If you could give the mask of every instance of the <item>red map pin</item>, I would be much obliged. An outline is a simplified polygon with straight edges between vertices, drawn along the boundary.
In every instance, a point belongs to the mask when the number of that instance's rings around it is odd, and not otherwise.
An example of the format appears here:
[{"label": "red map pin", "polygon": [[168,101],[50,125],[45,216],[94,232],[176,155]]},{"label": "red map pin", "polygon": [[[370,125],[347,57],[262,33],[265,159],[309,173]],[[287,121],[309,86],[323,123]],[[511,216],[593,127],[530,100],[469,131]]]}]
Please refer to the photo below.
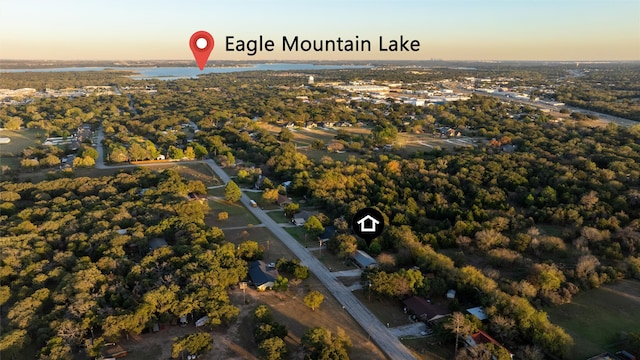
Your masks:
[{"label": "red map pin", "polygon": [[191,36],[189,44],[198,66],[200,70],[203,70],[208,60],[210,54],[213,49],[214,45],[214,40],[213,36],[209,33],[205,31],[197,31]]}]

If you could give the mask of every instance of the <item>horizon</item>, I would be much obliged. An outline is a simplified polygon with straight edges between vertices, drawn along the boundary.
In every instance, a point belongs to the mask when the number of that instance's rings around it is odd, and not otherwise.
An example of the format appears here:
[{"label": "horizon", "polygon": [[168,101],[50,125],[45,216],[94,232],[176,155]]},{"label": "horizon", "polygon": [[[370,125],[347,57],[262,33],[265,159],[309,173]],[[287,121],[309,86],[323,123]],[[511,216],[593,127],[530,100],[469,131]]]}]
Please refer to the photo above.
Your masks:
[{"label": "horizon", "polygon": [[[433,58],[443,61],[563,61],[571,62],[604,61],[640,61],[640,2],[632,0],[607,0],[519,1],[493,0],[480,3],[468,0],[457,0],[445,2],[408,0],[392,2],[355,0],[346,2],[334,0],[303,5],[289,0],[267,2],[248,0],[223,5],[190,1],[178,4],[168,1],[140,1],[132,4],[122,0],[105,3],[76,3],[70,0],[42,3],[35,0],[27,0],[17,3],[3,4],[0,19],[0,58],[9,60],[52,61],[181,61],[193,60],[188,44],[189,37],[197,30],[207,30],[217,39],[209,61],[428,61]],[[234,36],[236,40],[256,40],[261,35],[278,43],[283,36],[312,40],[353,39],[357,38],[372,40],[372,52],[283,52],[277,43],[274,51],[250,56],[245,53],[225,50],[225,36]],[[386,39],[397,39],[401,36],[420,41],[420,50],[416,52],[385,52],[374,48],[380,35]]]}]

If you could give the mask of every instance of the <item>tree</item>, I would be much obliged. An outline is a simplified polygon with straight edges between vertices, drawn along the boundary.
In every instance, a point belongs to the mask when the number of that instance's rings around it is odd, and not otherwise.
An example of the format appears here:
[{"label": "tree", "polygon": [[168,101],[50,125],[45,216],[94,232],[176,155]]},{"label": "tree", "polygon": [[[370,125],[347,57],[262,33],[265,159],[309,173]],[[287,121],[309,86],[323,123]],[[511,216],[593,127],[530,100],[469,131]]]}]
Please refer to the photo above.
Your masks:
[{"label": "tree", "polygon": [[129,148],[129,155],[130,159],[137,161],[148,159],[150,156],[149,152],[142,146],[138,143],[137,142],[132,144]]},{"label": "tree", "polygon": [[278,140],[285,142],[289,142],[290,141],[294,138],[294,134],[288,129],[287,128],[283,128],[280,132],[278,136]]},{"label": "tree", "polygon": [[88,146],[85,145],[81,155],[82,157],[86,157],[88,156],[95,160],[97,160],[99,155],[98,151],[95,148]]},{"label": "tree", "polygon": [[278,360],[282,359],[286,356],[287,350],[285,342],[281,338],[277,337],[272,337],[262,341],[259,345],[259,349],[260,353],[262,359],[269,360]]},{"label": "tree", "polygon": [[304,301],[305,305],[314,311],[320,306],[324,299],[324,295],[316,290],[312,290],[304,297]]},{"label": "tree", "polygon": [[259,305],[254,311],[253,316],[257,323],[258,322],[265,323],[269,323],[273,322],[273,317],[269,308],[265,305]]},{"label": "tree", "polygon": [[23,123],[23,121],[20,117],[14,116],[5,122],[4,127],[8,130],[19,130]]},{"label": "tree", "polygon": [[449,330],[456,335],[455,350],[456,355],[458,351],[459,339],[461,335],[464,337],[468,335],[472,334],[475,329],[473,323],[466,318],[462,313],[458,312],[454,312],[450,318],[448,322],[445,323],[444,327]]},{"label": "tree", "polygon": [[229,181],[226,185],[224,189],[225,199],[228,202],[234,203],[239,201],[242,195],[242,193],[240,189],[237,184],[233,181]]},{"label": "tree", "polygon": [[197,354],[208,351],[212,349],[213,341],[211,334],[204,332],[200,332],[193,334],[189,335],[179,338],[174,338],[174,342],[172,346],[172,358],[178,358],[185,351],[191,355]]},{"label": "tree", "polygon": [[288,290],[289,283],[288,278],[279,275],[274,283],[273,289],[278,292],[284,292]]},{"label": "tree", "polygon": [[188,159],[195,159],[196,156],[194,151],[193,147],[189,146],[187,146],[184,152],[185,157]]},{"label": "tree", "polygon": [[279,194],[277,189],[265,189],[262,195],[262,199],[266,202],[270,203],[274,203],[278,200]]},{"label": "tree", "polygon": [[244,260],[251,261],[262,259],[264,250],[262,248],[256,241],[247,240],[238,245],[237,253],[237,257],[238,257]]},{"label": "tree", "polygon": [[332,334],[329,330],[319,327],[308,329],[302,337],[301,342],[307,353],[306,358],[310,359],[345,360],[349,359],[348,350],[352,344],[350,339],[345,333],[343,329],[339,328],[338,327],[337,334]]},{"label": "tree", "polygon": [[305,229],[311,238],[312,239],[314,239],[319,235],[325,231],[325,230],[320,221],[314,216],[310,216],[305,223],[304,226]]},{"label": "tree", "polygon": [[218,215],[218,220],[220,221],[224,221],[228,219],[229,217],[229,216],[228,212],[219,212]]},{"label": "tree", "polygon": [[203,146],[199,144],[195,144],[193,150],[194,148],[194,152],[196,159],[201,159],[208,155],[208,153],[207,149]]},{"label": "tree", "polygon": [[168,150],[168,154],[169,158],[179,160],[185,157],[183,150],[172,145],[173,146],[170,146]]},{"label": "tree", "polygon": [[290,218],[294,216],[299,210],[299,204],[293,203],[289,203],[284,205],[284,209],[285,215],[286,216]]}]

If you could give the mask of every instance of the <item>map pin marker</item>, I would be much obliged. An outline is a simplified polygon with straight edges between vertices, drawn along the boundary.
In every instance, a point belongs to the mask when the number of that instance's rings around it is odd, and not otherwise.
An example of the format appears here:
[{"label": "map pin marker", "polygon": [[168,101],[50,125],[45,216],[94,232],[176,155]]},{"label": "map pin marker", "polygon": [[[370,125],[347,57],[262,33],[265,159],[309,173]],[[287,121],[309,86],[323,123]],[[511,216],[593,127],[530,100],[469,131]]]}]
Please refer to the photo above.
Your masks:
[{"label": "map pin marker", "polygon": [[198,66],[200,70],[203,70],[208,60],[210,54],[213,49],[214,45],[214,40],[213,36],[209,33],[205,31],[197,31],[191,36],[189,44]]}]

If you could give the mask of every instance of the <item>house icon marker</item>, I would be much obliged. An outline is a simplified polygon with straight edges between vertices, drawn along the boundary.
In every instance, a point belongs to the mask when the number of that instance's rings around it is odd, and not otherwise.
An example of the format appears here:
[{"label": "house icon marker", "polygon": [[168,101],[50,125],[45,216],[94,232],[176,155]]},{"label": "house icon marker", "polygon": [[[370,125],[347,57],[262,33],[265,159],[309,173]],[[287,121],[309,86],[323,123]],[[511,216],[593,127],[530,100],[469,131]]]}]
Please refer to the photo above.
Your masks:
[{"label": "house icon marker", "polygon": [[377,220],[377,219],[370,215],[365,216],[356,222],[360,226],[360,231],[366,233],[373,233],[377,231],[377,225],[381,222]]},{"label": "house icon marker", "polygon": [[370,245],[371,241],[382,234],[385,226],[385,221],[382,213],[374,208],[363,208],[356,213],[351,220],[351,226],[353,233],[366,241],[367,245]]}]

